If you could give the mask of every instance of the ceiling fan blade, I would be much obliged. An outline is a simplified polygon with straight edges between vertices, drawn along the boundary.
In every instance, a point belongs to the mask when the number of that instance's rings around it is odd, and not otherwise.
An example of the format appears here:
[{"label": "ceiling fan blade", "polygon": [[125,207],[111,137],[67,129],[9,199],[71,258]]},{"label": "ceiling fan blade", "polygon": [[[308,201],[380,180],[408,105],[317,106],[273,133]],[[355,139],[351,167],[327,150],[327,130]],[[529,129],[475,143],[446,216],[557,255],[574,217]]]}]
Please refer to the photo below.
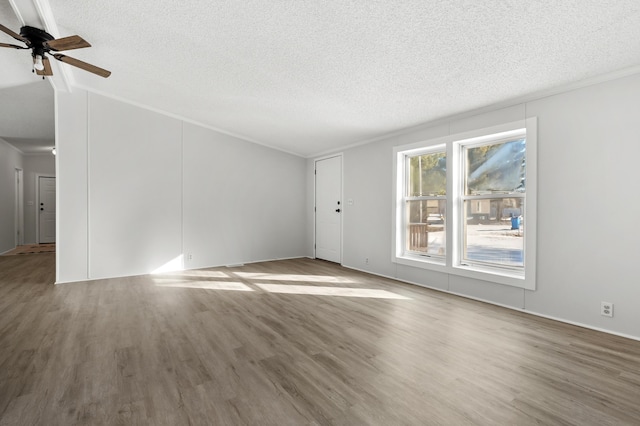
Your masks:
[{"label": "ceiling fan blade", "polygon": [[9,35],[15,39],[23,42],[28,43],[28,40],[19,34],[0,24],[0,31],[2,31]]},{"label": "ceiling fan blade", "polygon": [[[52,76],[53,72],[48,58],[47,57],[43,57],[42,59],[42,63],[45,69],[41,70],[35,70],[37,75],[44,76]],[[34,62],[35,64],[35,60],[34,58]]]},{"label": "ceiling fan blade", "polygon": [[58,39],[51,40],[44,43],[46,47],[47,46],[54,51],[63,51],[82,48],[91,47],[89,43],[81,37],[77,35],[72,36],[66,37]]},{"label": "ceiling fan blade", "polygon": [[28,49],[28,47],[24,47],[12,44],[0,43],[0,47],[4,47],[18,49]]},{"label": "ceiling fan blade", "polygon": [[111,72],[93,65],[74,58],[72,58],[62,54],[54,54],[55,59],[68,64],[100,76],[106,78],[110,76]]}]

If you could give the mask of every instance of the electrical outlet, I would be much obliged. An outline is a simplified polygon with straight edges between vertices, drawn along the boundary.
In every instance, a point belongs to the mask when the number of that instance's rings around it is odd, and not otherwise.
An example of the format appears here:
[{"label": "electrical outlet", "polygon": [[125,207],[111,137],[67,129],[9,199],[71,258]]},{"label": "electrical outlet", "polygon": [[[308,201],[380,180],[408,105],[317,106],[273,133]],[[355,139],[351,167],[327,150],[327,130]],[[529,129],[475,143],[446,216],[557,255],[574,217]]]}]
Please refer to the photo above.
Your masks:
[{"label": "electrical outlet", "polygon": [[188,254],[187,255],[187,260],[191,260],[193,259],[193,255],[190,253]]},{"label": "electrical outlet", "polygon": [[603,301],[602,303],[601,301],[601,314],[602,316],[613,317],[613,310],[614,306],[613,303]]},{"label": "electrical outlet", "polygon": [[365,264],[369,264],[369,258],[365,258]]}]

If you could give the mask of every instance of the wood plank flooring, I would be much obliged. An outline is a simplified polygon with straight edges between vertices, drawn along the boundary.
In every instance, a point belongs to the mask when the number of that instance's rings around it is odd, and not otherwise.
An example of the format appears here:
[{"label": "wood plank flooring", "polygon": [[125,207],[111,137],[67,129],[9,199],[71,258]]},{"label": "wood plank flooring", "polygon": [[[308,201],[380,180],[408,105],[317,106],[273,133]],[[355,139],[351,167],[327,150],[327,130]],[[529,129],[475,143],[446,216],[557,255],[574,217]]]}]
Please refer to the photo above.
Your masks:
[{"label": "wood plank flooring", "polygon": [[0,257],[0,425],[113,425],[117,424],[190,425],[640,425],[640,343],[353,271],[326,262],[304,259],[273,262],[234,267],[52,286],[54,278],[54,254]]},{"label": "wood plank flooring", "polygon": [[17,255],[24,255],[40,253],[55,253],[56,247],[55,243],[44,243],[42,244],[34,244],[17,246],[16,248],[8,252],[2,254],[2,256]]}]

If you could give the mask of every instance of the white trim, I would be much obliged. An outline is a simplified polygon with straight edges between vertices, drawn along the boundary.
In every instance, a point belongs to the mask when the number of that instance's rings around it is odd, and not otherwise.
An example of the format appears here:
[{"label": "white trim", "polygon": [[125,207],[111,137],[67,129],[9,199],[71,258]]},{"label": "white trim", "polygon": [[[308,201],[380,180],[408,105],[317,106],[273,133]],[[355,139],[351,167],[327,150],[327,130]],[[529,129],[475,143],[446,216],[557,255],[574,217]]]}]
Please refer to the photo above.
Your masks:
[{"label": "white trim", "polygon": [[25,153],[13,145],[8,142],[4,139],[0,137],[0,142],[4,143],[7,147],[15,151],[21,155],[23,156],[26,155]]},{"label": "white trim", "polygon": [[[47,79],[55,91],[58,90],[65,92],[70,92],[71,88],[75,81],[73,74],[69,68],[64,66],[58,66],[57,61],[50,61],[50,63],[57,63],[53,66],[55,71],[53,76],[51,76]],[[60,34],[53,12],[48,1],[49,0],[32,0],[37,13],[42,21],[46,31],[56,38],[59,38]],[[60,82],[63,84],[56,84]]]},{"label": "white trim", "polygon": [[185,174],[184,153],[185,149],[184,147],[185,133],[184,122],[181,122],[180,153],[180,179],[181,183],[180,204],[180,252],[182,253],[181,260],[181,266],[184,271],[189,260],[186,252],[185,254],[185,240],[184,219],[185,215],[184,211],[185,189]]},{"label": "white trim", "polygon": [[432,270],[437,272],[446,273],[451,273],[450,269],[445,262],[442,261],[442,258],[435,258],[433,261],[428,258],[422,259],[417,255],[398,255],[393,259],[393,263],[424,269]]},{"label": "white trim", "polygon": [[[52,10],[47,0],[9,0],[11,6],[21,26],[29,25],[41,28],[45,30],[55,37],[59,35]],[[54,74],[46,79],[54,90],[70,91],[70,86],[69,84],[72,80],[66,67],[58,66],[57,61],[50,61]]]},{"label": "white trim", "polygon": [[[400,212],[401,216],[406,219],[408,216],[407,205],[407,201],[422,200],[426,200],[447,201],[450,196],[448,192],[445,196],[411,196],[407,195],[409,182],[408,172],[409,164],[408,157],[415,157],[430,154],[444,153],[446,159],[446,154],[448,150],[445,138],[438,138],[443,143],[430,143],[434,141],[429,141],[428,145],[418,143],[409,145],[409,147],[416,146],[416,148],[412,148],[400,150],[394,149],[394,153],[397,157],[396,167],[402,170],[398,177],[398,185],[396,192],[398,198],[396,212]],[[395,238],[398,244],[395,251],[397,258],[401,258],[420,263],[422,260],[431,264],[444,266],[446,259],[446,255],[430,255],[426,253],[423,260],[419,254],[408,253],[407,234],[405,226],[400,226],[396,222],[396,231],[400,234]],[[398,195],[397,191],[400,188],[404,189]],[[405,224],[404,219],[401,223]]]},{"label": "white trim", "polygon": [[[54,89],[54,145],[57,153],[54,157],[56,175],[58,175],[60,170],[59,163],[59,150],[57,142],[59,138],[59,96],[58,91]],[[56,240],[60,234],[60,225],[59,214],[60,198],[59,178],[56,179]],[[55,270],[55,279],[54,284],[59,279],[60,269],[60,257],[58,254],[60,249],[60,245],[58,241],[56,241]]]},{"label": "white trim", "polygon": [[[461,175],[452,176],[456,184],[453,188],[453,197],[455,201],[453,206],[455,229],[456,235],[453,240],[457,249],[451,251],[451,261],[450,266],[456,270],[456,275],[534,290],[536,284],[531,285],[531,281],[526,279],[528,271],[526,267],[528,259],[526,245],[523,240],[524,255],[526,258],[523,267],[512,270],[508,268],[502,269],[498,266],[494,267],[490,264],[483,265],[462,259],[461,253],[465,243],[463,230],[465,226],[464,202],[475,197],[465,195],[465,187],[464,180]],[[527,138],[527,149],[531,145],[535,145],[535,138],[528,138],[526,124],[518,121],[483,129],[478,129],[455,136],[455,140],[452,144],[453,148],[453,162],[463,175],[466,168],[466,163],[463,156],[465,148],[470,148],[517,139]],[[527,195],[515,194],[508,194],[503,197],[525,199],[525,212],[524,217],[528,219],[527,210],[530,190]],[[531,165],[535,170],[535,155],[531,156],[526,152],[527,166]],[[484,199],[494,199],[493,193],[479,198]],[[524,236],[525,240],[529,237],[528,226]],[[528,172],[526,178],[530,177]]]},{"label": "white trim", "polygon": [[158,273],[152,273],[152,272],[130,275],[120,275],[98,278],[89,278],[82,280],[60,281],[56,281],[54,284],[58,285],[80,283],[87,283],[104,280],[128,278],[132,277],[153,276],[162,276],[162,274],[179,273],[185,271],[189,271],[213,268],[233,267],[237,267],[240,265],[249,265],[259,263],[297,259],[308,258],[305,256],[295,256],[291,257],[287,257],[249,261],[245,261],[241,263],[231,265],[223,264],[217,264],[195,268],[170,271]]},{"label": "white trim", "polygon": [[86,156],[86,167],[85,171],[86,183],[86,234],[86,275],[88,279],[91,279],[91,260],[92,256],[91,245],[91,176],[91,166],[90,162],[91,144],[91,123],[92,101],[89,92],[85,92],[86,120],[86,132],[85,136]]},{"label": "white trim", "polygon": [[[628,334],[614,331],[599,327],[593,326],[579,322],[560,318],[524,309],[521,310],[521,312],[548,319],[580,327],[613,335],[637,341],[640,341],[640,336],[635,336]],[[504,307],[511,308],[506,306]]]},{"label": "white trim", "polygon": [[25,21],[20,10],[17,5],[15,0],[9,0],[12,9],[21,25],[21,26],[25,26]]},{"label": "white trim", "polygon": [[47,151],[45,152],[38,152],[24,153],[23,155],[26,157],[48,157],[53,155],[51,151],[51,149],[55,144],[55,140],[50,140],[50,144],[46,146]]},{"label": "white trim", "polygon": [[[524,250],[525,252],[525,273],[526,289],[535,290],[537,286],[537,230],[537,212],[538,178],[537,174],[538,168],[538,146],[537,117],[531,117],[525,119],[527,136],[526,155],[527,166],[526,171],[526,184],[527,196],[525,202],[525,214],[527,218],[527,228],[524,236],[525,242]],[[531,141],[535,143],[528,143]]]},{"label": "white trim", "polygon": [[[423,141],[393,147],[393,161],[392,174],[395,178],[392,182],[392,198],[394,201],[392,204],[392,240],[393,244],[391,261],[413,266],[417,266],[421,264],[428,264],[433,265],[435,270],[442,272],[442,262],[423,260],[412,260],[413,256],[404,256],[404,230],[397,219],[398,212],[403,210],[403,194],[398,192],[398,188],[403,188],[405,176],[404,170],[405,166],[404,161],[405,154],[410,153],[426,152],[438,150],[440,146],[444,146],[448,158],[451,138],[449,135]],[[447,171],[447,201],[450,197],[450,183],[449,171]],[[447,206],[447,214],[449,214],[450,208],[448,201]],[[447,236],[446,246],[449,247],[450,243]],[[399,173],[398,170],[403,170],[403,173]]]}]

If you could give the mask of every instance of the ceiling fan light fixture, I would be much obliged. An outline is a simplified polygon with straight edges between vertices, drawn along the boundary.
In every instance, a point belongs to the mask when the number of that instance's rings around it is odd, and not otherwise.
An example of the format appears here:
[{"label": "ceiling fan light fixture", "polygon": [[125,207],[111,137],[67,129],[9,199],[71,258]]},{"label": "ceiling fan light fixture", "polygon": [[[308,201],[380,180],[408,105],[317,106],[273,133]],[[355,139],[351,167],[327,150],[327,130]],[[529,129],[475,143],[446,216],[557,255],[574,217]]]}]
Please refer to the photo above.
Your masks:
[{"label": "ceiling fan light fixture", "polygon": [[43,71],[45,67],[44,66],[41,55],[34,55],[34,69],[38,71]]},{"label": "ceiling fan light fixture", "polygon": [[56,39],[52,35],[41,29],[29,26],[23,26],[20,30],[19,34],[0,24],[0,31],[25,44],[25,47],[13,44],[4,43],[0,43],[0,47],[4,48],[21,49],[30,49],[32,52],[33,66],[32,70],[40,76],[44,77],[53,75],[49,59],[46,54],[50,54],[55,59],[59,61],[105,78],[109,77],[111,72],[96,66],[68,56],[58,53],[51,53],[69,50],[91,47],[91,44],[78,35],[74,35]]}]

